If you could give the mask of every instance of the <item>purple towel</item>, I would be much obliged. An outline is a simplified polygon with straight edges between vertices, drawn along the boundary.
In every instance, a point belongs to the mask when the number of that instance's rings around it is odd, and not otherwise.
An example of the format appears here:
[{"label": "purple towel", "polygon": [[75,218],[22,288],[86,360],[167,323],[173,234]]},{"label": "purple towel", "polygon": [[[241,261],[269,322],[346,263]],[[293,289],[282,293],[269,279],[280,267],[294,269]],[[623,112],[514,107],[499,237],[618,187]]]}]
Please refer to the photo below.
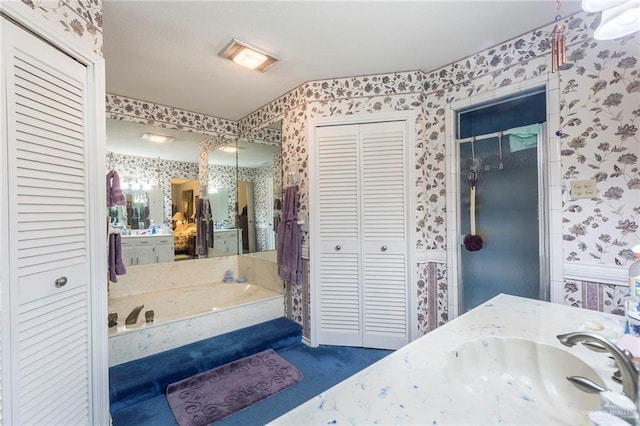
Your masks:
[{"label": "purple towel", "polygon": [[107,173],[106,177],[107,207],[110,207],[118,205],[122,206],[126,205],[126,200],[125,196],[122,191],[120,185],[119,177],[116,171],[113,170]]},{"label": "purple towel", "polygon": [[207,231],[206,222],[204,218],[205,211],[204,210],[205,206],[202,198],[199,198],[197,203],[195,212],[196,232],[196,238],[195,255],[207,255],[207,249],[206,251],[207,244],[206,240],[207,236]]},{"label": "purple towel", "polygon": [[108,255],[109,261],[109,278],[113,283],[117,282],[117,275],[122,275],[126,274],[126,269],[123,263],[121,255],[121,234],[109,234],[109,251]]},{"label": "purple towel", "polygon": [[301,238],[300,228],[297,222],[297,202],[298,204],[297,189],[295,186],[289,186],[285,191],[282,218],[278,225],[277,237],[278,241],[277,253],[278,273],[281,278],[286,282],[297,284],[301,284],[302,280]]}]

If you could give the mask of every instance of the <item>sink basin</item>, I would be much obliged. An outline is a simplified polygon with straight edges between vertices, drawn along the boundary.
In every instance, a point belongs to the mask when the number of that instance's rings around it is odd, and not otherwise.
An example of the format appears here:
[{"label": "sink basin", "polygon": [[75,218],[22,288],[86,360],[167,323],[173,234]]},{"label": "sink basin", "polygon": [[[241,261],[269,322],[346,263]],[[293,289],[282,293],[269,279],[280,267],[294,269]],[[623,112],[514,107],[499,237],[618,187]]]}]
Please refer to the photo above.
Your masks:
[{"label": "sink basin", "polygon": [[606,387],[594,369],[566,350],[553,346],[524,339],[512,338],[488,337],[464,343],[448,354],[445,371],[454,389],[458,386],[465,405],[470,404],[469,409],[482,414],[479,422],[519,424],[586,424],[588,411],[597,411],[600,407],[599,396],[578,390],[565,377],[574,375],[587,377],[602,386]]}]

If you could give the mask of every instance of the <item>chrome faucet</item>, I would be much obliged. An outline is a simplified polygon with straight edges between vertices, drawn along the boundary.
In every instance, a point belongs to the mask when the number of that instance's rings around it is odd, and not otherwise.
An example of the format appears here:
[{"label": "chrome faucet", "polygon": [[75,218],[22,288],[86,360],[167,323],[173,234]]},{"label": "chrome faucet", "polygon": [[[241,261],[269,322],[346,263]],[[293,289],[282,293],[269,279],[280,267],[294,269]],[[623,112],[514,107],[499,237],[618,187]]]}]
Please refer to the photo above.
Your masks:
[{"label": "chrome faucet", "polygon": [[[578,343],[583,342],[583,344],[592,350],[599,351],[599,346],[607,350],[613,357],[620,371],[622,377],[623,393],[633,401],[636,401],[638,388],[638,370],[630,357],[614,344],[607,339],[597,334],[584,332],[573,332],[556,336],[562,344],[569,347],[575,346]],[[591,345],[588,343],[596,343],[596,345]]]},{"label": "chrome faucet", "polygon": [[125,320],[125,324],[128,325],[132,325],[137,323],[138,317],[141,311],[144,307],[144,305],[137,305],[131,312],[127,317]]}]

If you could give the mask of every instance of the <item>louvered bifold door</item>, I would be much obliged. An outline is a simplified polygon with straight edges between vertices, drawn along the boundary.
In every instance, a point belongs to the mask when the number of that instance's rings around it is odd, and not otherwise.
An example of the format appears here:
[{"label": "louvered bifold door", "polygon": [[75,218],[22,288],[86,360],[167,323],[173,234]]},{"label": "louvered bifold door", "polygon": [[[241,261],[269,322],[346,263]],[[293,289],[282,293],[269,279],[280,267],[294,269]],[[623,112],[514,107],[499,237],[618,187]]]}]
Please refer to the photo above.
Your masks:
[{"label": "louvered bifold door", "polygon": [[407,223],[408,201],[405,136],[405,122],[369,123],[360,127],[360,147],[362,250],[363,274],[362,280],[363,302],[363,346],[368,347],[395,349],[408,343],[408,311],[407,306],[408,272],[408,230]]},{"label": "louvered bifold door", "polygon": [[357,166],[358,158],[358,126],[318,127],[316,137],[316,150],[318,181],[317,205],[318,213],[318,235],[313,237],[318,239],[314,246],[318,251],[315,257],[318,263],[316,277],[319,277],[319,300],[315,305],[319,307],[318,318],[318,339],[321,344],[360,346],[362,339],[361,306],[359,232],[359,206],[358,189],[359,171]]},{"label": "louvered bifold door", "polygon": [[11,297],[12,415],[14,424],[80,425],[89,423],[90,377],[88,284],[89,279],[87,188],[87,172],[85,162],[85,117],[86,67],[23,30],[3,21],[2,30],[3,56],[6,84],[6,109],[8,120],[6,139],[8,158],[8,191]]}]

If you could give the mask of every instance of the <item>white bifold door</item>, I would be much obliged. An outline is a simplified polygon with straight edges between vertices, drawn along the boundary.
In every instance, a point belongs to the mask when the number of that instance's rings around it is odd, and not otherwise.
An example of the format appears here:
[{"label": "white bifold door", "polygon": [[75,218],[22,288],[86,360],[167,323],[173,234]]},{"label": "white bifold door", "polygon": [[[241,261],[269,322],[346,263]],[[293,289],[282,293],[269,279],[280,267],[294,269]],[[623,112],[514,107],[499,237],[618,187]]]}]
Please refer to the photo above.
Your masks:
[{"label": "white bifold door", "polygon": [[89,141],[86,135],[86,107],[87,68],[30,33],[1,18],[2,58],[0,110],[2,117],[0,171],[2,184],[0,210],[3,260],[0,275],[2,306],[2,394],[2,423],[20,425],[91,425],[92,390],[91,359],[90,242],[88,178],[86,152]]},{"label": "white bifold door", "polygon": [[407,125],[407,121],[394,121],[362,124],[317,127],[313,143],[314,179],[312,189],[313,233],[311,237],[313,286],[317,286],[314,295],[314,320],[317,343],[395,349],[409,342],[408,300],[409,278],[408,252],[409,248],[409,235]]}]

